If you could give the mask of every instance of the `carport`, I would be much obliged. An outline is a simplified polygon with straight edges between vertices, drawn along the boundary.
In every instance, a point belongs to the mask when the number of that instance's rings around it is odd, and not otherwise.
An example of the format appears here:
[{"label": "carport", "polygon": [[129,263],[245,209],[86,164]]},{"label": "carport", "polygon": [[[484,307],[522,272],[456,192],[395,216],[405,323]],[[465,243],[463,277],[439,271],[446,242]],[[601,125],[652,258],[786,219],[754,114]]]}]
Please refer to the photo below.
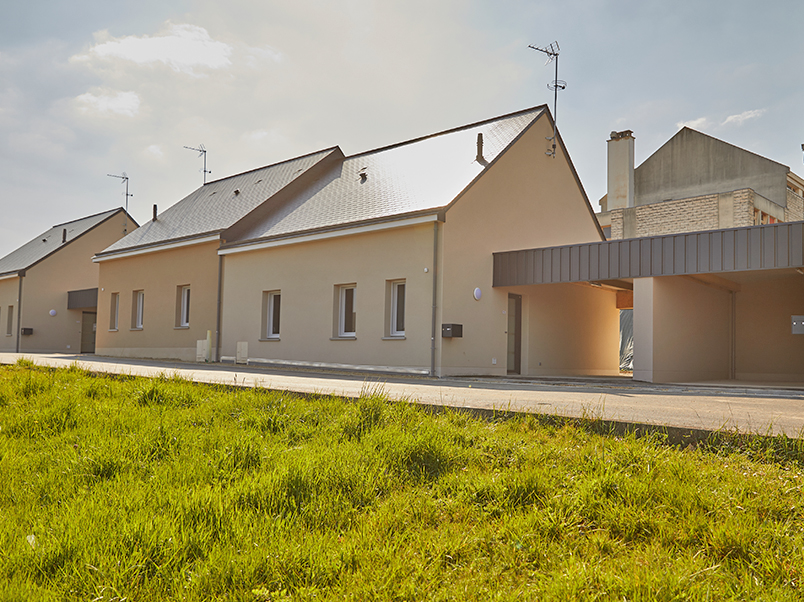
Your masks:
[{"label": "carport", "polygon": [[[564,357],[555,374],[606,373],[588,370],[588,354],[605,355],[616,352],[617,341],[612,332],[612,320],[618,308],[626,308],[632,291],[634,314],[634,379],[649,382],[747,381],[751,382],[804,382],[804,223],[796,222],[495,253],[492,286],[535,297],[557,296],[547,291],[562,290],[573,299],[589,293],[573,292],[571,287],[599,290],[596,315],[579,305],[556,299],[557,304],[541,304],[538,319],[554,325],[568,325],[568,329],[546,333],[550,337],[563,337],[562,346],[580,351],[575,357]],[[555,343],[529,328],[522,336],[536,337],[522,342],[530,351],[524,374],[548,374],[534,364],[534,349],[553,347]]]}]

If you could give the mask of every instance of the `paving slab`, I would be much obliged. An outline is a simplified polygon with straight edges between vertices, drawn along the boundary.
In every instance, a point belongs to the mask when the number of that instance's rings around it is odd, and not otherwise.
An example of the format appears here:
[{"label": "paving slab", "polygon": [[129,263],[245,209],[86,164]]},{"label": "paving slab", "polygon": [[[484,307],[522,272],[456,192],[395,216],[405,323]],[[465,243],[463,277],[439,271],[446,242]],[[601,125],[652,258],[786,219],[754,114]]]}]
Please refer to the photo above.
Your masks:
[{"label": "paving slab", "polygon": [[674,385],[642,383],[623,377],[603,378],[597,377],[581,378],[475,377],[443,378],[287,369],[214,363],[210,364],[66,354],[26,354],[0,353],[0,363],[11,364],[24,356],[40,366],[65,367],[75,363],[91,371],[152,377],[162,374],[175,374],[197,382],[243,386],[253,386],[311,394],[327,394],[356,397],[367,392],[381,392],[393,399],[429,405],[487,411],[527,412],[569,418],[593,418],[612,422],[704,431],[727,430],[760,434],[785,434],[791,437],[804,436],[804,384],[788,383],[780,384],[728,382]]}]

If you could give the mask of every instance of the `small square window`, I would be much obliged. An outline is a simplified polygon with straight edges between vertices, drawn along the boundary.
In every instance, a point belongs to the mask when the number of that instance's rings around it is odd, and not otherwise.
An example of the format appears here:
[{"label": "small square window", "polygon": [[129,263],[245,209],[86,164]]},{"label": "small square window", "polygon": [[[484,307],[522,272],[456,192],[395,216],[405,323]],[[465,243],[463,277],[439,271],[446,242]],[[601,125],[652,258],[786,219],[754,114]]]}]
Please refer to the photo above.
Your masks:
[{"label": "small square window", "polygon": [[263,293],[263,327],[262,329],[263,337],[267,339],[279,339],[280,335],[281,291],[267,291]]}]

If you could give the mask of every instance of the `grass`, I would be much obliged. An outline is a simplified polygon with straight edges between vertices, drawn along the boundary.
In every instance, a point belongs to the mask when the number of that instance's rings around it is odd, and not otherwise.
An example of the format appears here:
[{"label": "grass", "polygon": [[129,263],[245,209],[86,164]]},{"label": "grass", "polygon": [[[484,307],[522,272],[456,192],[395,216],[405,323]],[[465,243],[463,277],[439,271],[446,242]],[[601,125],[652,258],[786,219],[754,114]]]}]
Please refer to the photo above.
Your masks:
[{"label": "grass", "polygon": [[0,600],[444,600],[800,600],[804,550],[804,447],[799,440],[721,434],[695,449],[670,447],[659,434],[640,438],[597,433],[595,425],[547,424],[532,416],[484,422],[454,411],[432,415],[412,405],[389,402],[373,392],[356,401],[261,390],[197,385],[168,375],[154,380],[89,374],[78,368],[49,370],[23,363],[0,369]]}]

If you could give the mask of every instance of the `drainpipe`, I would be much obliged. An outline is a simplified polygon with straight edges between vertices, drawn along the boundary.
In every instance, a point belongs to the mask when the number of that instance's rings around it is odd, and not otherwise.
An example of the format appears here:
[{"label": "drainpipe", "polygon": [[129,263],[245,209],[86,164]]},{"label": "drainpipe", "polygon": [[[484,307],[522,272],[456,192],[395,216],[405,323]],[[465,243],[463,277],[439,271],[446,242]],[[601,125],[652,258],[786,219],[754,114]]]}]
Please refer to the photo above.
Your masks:
[{"label": "drainpipe", "polygon": [[221,333],[222,323],[222,281],[223,259],[223,255],[219,255],[218,276],[217,304],[216,307],[216,330],[215,353],[215,361],[220,362]]},{"label": "drainpipe", "polygon": [[23,279],[25,275],[25,271],[19,271],[19,284],[18,293],[17,314],[16,337],[16,353],[20,353],[20,349],[21,341],[20,337],[21,333],[21,323],[22,305],[23,283]]},{"label": "drainpipe", "polygon": [[434,223],[434,228],[433,232],[434,236],[432,277],[433,281],[432,288],[433,292],[432,301],[431,336],[431,355],[430,376],[436,376],[435,366],[436,346],[437,288],[437,276],[438,272],[437,268],[438,256],[438,223],[437,219]]},{"label": "drainpipe", "polygon": [[729,377],[732,381],[736,379],[736,292],[731,290],[731,307],[730,350],[730,372]]}]

